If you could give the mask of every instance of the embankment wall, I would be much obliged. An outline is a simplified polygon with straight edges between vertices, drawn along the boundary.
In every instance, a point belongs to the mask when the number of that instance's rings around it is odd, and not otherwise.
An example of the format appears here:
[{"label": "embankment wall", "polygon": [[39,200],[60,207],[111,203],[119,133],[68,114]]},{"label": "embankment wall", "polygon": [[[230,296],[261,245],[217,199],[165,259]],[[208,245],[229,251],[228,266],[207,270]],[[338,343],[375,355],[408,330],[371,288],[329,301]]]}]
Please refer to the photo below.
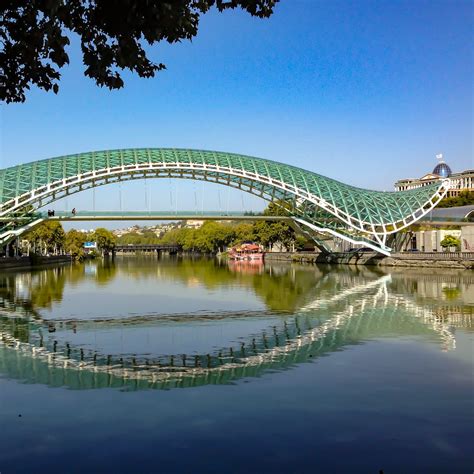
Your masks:
[{"label": "embankment wall", "polygon": [[474,258],[459,256],[453,256],[448,259],[444,255],[436,256],[430,255],[425,257],[421,254],[411,256],[404,254],[403,256],[395,254],[389,257],[372,253],[342,254],[325,254],[313,252],[298,252],[294,253],[272,252],[265,255],[266,261],[281,261],[307,263],[342,264],[349,265],[367,265],[395,267],[412,267],[421,268],[425,267],[444,268],[474,269]]},{"label": "embankment wall", "polygon": [[26,256],[16,258],[12,257],[6,258],[0,258],[0,272],[11,270],[23,269],[27,269],[47,266],[52,265],[64,264],[72,262],[72,256]]}]

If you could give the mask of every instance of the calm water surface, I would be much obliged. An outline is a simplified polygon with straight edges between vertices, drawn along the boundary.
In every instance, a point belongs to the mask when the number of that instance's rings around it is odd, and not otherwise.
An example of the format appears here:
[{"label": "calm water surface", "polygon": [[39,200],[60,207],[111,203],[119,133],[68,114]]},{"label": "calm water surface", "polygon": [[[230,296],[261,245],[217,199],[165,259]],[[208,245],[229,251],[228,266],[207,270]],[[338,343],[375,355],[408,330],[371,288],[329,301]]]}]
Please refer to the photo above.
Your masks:
[{"label": "calm water surface", "polygon": [[474,361],[474,272],[404,269],[390,272],[344,267],[268,264],[264,267],[234,266],[215,260],[165,259],[122,257],[113,262],[97,262],[30,272],[0,274],[0,474],[23,472],[129,472],[354,473],[471,473],[474,468]]}]

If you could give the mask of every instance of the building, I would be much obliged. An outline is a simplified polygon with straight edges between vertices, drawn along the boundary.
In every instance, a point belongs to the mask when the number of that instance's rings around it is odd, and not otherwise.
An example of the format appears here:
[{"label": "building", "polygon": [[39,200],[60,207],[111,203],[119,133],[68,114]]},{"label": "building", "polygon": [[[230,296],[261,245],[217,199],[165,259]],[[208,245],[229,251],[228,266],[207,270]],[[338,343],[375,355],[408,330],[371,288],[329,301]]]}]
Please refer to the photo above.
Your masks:
[{"label": "building", "polygon": [[204,223],[204,221],[202,220],[189,220],[185,223],[184,227],[194,229],[199,229]]},{"label": "building", "polygon": [[453,173],[449,165],[442,159],[442,155],[437,155],[437,157],[440,161],[435,167],[432,172],[427,174],[420,178],[409,178],[399,180],[394,184],[396,191],[402,191],[419,188],[443,179],[448,178],[451,180],[451,188],[448,192],[447,196],[450,197],[457,196],[462,191],[469,191],[474,192],[474,169],[466,170],[461,172]]},{"label": "building", "polygon": [[[407,251],[434,252],[447,252],[451,251],[474,252],[474,226],[470,225],[463,225],[458,229],[448,229],[434,228],[409,232],[397,251]],[[441,242],[448,236],[452,236],[459,240],[459,246],[450,248],[442,247]]]}]

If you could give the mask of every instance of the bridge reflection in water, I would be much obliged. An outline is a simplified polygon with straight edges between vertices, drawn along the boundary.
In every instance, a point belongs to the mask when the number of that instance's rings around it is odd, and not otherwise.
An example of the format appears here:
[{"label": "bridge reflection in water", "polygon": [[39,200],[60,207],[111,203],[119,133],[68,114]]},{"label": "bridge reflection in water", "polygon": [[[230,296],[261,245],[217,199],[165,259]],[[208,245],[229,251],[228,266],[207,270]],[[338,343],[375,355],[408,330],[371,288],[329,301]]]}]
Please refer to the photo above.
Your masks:
[{"label": "bridge reflection in water", "polygon": [[[151,314],[109,318],[47,318],[44,309],[61,300],[64,287],[90,277],[100,284],[105,284],[124,272],[134,277],[134,263],[125,259],[120,265],[102,264],[91,267],[74,267],[0,277],[0,374],[27,382],[81,389],[116,387],[131,389],[190,387],[207,384],[229,383],[240,378],[259,376],[269,370],[284,370],[356,344],[379,338],[399,336],[421,337],[437,344],[443,350],[452,350],[456,344],[455,327],[459,325],[472,330],[472,305],[456,305],[456,288],[463,285],[474,288],[471,276],[454,276],[444,304],[440,305],[435,293],[426,292],[429,280],[437,287],[435,277],[431,275],[416,275],[411,279],[399,274],[388,275],[367,271],[337,271],[319,267],[267,266],[257,274],[241,269],[230,269],[225,265],[216,265],[211,261],[173,263],[169,265],[148,266],[148,272],[137,268],[136,278],[178,279],[190,284],[200,284],[210,287],[240,284],[251,289],[264,304],[266,309],[240,312],[224,311],[187,314]],[[210,324],[233,321],[244,334],[231,338],[225,346],[210,344],[205,349],[188,347],[185,353],[142,350],[127,351],[127,335],[131,330],[160,331],[164,338],[170,327],[179,330],[192,322],[194,332],[206,331]],[[114,331],[120,333],[120,343],[110,345],[110,338]],[[71,337],[84,333],[84,338]]]}]

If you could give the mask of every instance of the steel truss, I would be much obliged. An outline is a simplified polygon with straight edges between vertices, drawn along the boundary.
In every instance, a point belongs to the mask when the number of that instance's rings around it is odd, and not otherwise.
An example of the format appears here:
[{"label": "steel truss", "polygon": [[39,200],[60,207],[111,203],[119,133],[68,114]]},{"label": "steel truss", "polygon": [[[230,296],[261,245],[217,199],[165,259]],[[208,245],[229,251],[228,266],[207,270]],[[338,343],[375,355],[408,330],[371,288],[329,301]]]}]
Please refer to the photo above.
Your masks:
[{"label": "steel truss", "polygon": [[[362,244],[386,255],[390,255],[390,248],[386,246],[387,236],[408,227],[433,209],[446,194],[450,185],[448,178],[434,185],[411,191],[392,193],[362,190],[298,168],[262,159],[232,154],[194,150],[155,149],[120,150],[54,158],[0,170],[0,217],[9,217],[24,213],[26,209],[42,207],[59,199],[91,188],[124,181],[149,178],[174,178],[200,180],[229,186],[257,196],[285,207],[296,222],[310,231],[334,236],[355,244]],[[5,242],[24,232],[24,227],[31,228],[31,222],[26,226],[18,227],[8,226],[0,230],[0,243]],[[83,156],[88,158],[86,167]],[[102,153],[102,160],[97,158]]]}]

